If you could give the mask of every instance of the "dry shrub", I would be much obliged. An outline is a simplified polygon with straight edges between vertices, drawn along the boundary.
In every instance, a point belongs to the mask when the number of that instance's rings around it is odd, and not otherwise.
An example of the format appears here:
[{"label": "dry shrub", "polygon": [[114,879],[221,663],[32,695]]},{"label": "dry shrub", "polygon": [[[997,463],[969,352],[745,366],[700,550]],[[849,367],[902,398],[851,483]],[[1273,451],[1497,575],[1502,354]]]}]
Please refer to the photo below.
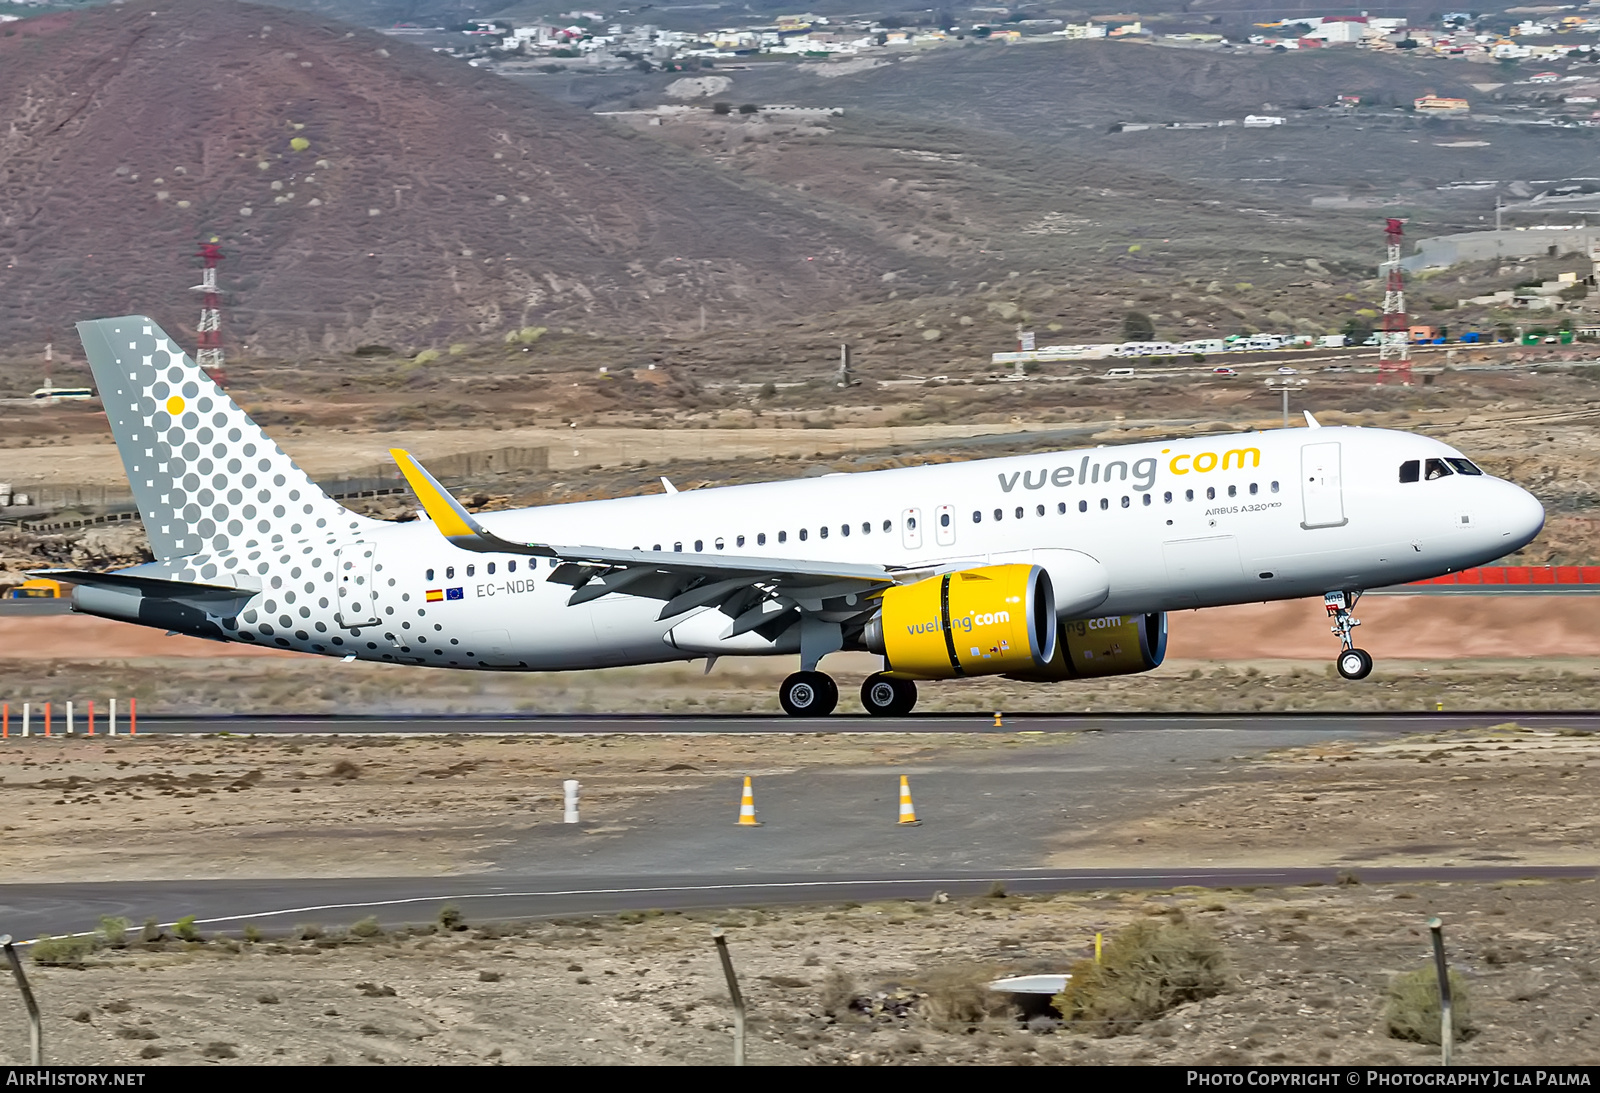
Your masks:
[{"label": "dry shrub", "polygon": [[1230,978],[1226,954],[1218,938],[1202,924],[1145,919],[1118,932],[1104,948],[1101,963],[1082,959],[1070,969],[1071,979],[1053,1002],[1065,1020],[1100,1036],[1120,1035],[1180,1004],[1219,994],[1227,988]]},{"label": "dry shrub", "polygon": [[838,968],[830,968],[822,981],[820,1002],[823,1012],[830,1016],[838,1017],[847,1013],[856,995],[856,983],[849,973]]},{"label": "dry shrub", "polygon": [[937,1025],[975,1023],[1007,1007],[1007,1000],[989,990],[988,984],[994,977],[993,969],[979,965],[955,965],[936,969],[924,976],[918,986],[924,997],[918,1000],[917,1011]]},{"label": "dry shrub", "polygon": [[[1437,974],[1432,964],[1394,976],[1389,985],[1385,1008],[1385,1019],[1388,1035],[1394,1038],[1429,1044],[1440,1044],[1442,1027],[1440,995]],[[1470,998],[1466,979],[1452,968],[1448,973],[1452,997],[1452,1026],[1454,1039],[1461,1042],[1473,1032],[1471,1025]]]}]

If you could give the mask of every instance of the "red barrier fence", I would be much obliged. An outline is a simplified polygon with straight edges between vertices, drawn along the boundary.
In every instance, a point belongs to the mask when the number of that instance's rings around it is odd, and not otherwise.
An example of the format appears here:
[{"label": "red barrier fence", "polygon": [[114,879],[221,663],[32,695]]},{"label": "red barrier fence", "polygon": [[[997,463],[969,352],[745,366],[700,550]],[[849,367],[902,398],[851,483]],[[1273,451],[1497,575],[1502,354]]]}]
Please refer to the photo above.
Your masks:
[{"label": "red barrier fence", "polygon": [[1474,568],[1399,587],[1406,588],[1443,585],[1460,586],[1594,586],[1600,590],[1600,566],[1589,565],[1585,566],[1494,566]]}]

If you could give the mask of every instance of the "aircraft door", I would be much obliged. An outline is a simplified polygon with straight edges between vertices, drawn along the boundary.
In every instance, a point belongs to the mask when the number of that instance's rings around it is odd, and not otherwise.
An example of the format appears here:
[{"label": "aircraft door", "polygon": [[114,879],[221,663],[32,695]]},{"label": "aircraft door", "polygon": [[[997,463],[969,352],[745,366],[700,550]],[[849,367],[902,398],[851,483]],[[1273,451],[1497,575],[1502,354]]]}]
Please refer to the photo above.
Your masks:
[{"label": "aircraft door", "polygon": [[1343,510],[1340,445],[1337,441],[1302,445],[1301,480],[1304,516],[1301,526],[1306,529],[1342,526],[1348,522]]},{"label": "aircraft door", "polygon": [[948,505],[941,505],[935,511],[935,530],[936,540],[939,546],[946,547],[954,545],[956,539],[955,516],[952,507]]},{"label": "aircraft door", "polygon": [[375,543],[359,542],[340,547],[336,552],[337,596],[336,619],[340,626],[351,628],[378,624],[376,594],[373,578]]},{"label": "aircraft door", "polygon": [[901,520],[903,545],[907,550],[916,550],[922,548],[922,521],[920,508],[908,508],[902,512]]}]

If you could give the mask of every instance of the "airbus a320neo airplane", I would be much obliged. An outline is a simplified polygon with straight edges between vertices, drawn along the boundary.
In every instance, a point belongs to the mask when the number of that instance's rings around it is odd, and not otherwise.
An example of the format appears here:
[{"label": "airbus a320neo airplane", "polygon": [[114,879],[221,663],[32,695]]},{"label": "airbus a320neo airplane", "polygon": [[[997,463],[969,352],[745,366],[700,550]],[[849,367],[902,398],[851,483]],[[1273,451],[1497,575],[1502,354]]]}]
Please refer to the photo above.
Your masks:
[{"label": "airbus a320neo airplane", "polygon": [[837,649],[878,652],[885,664],[860,690],[867,712],[891,716],[912,710],[917,682],[996,674],[1027,682],[1146,672],[1163,662],[1169,610],[1321,595],[1342,645],[1336,666],[1350,680],[1367,676],[1373,661],[1350,640],[1360,590],[1427,578],[1494,560],[1530,542],[1544,523],[1538,500],[1433,439],[1387,430],[1310,427],[1022,456],[486,513],[470,515],[406,452],[392,452],[429,518],[398,524],[358,516],[332,500],[149,318],[133,316],[80,323],[79,331],[156,560],[116,572],[48,571],[75,584],[76,610],[187,634],[338,657],[457,669],[552,671],[743,655],[798,655],[800,670],[782,682],[779,701],[791,715],[827,715],[839,693],[818,662]]}]

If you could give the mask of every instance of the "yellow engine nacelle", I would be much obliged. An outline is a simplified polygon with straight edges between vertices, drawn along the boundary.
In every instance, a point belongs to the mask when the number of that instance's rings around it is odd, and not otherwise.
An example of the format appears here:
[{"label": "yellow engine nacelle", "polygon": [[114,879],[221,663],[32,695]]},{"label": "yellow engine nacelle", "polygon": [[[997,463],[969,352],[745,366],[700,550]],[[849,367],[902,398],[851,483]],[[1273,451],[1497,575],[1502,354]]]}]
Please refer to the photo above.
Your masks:
[{"label": "yellow engine nacelle", "polygon": [[1043,669],[1008,672],[1009,678],[1040,682],[1138,673],[1158,667],[1164,660],[1167,642],[1167,621],[1165,613],[1103,617],[1062,623],[1055,654]]},{"label": "yellow engine nacelle", "polygon": [[1047,572],[1039,566],[1010,564],[957,571],[887,590],[882,596],[880,613],[868,625],[863,636],[868,649],[886,656],[889,673],[903,679],[939,679],[1043,669],[1057,653],[1057,627],[1053,592]]}]

